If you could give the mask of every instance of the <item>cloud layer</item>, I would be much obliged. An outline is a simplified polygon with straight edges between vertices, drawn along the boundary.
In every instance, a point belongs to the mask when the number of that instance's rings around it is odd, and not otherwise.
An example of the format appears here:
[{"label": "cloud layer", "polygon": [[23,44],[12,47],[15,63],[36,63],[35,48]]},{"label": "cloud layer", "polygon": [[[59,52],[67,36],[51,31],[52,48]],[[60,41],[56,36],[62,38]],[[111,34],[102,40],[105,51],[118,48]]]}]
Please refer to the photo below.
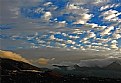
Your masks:
[{"label": "cloud layer", "polygon": [[[1,1],[2,8],[0,8],[1,13],[0,14],[0,33],[1,31],[0,37],[1,45],[0,49],[5,50],[9,50],[34,49],[38,48],[39,49],[57,49],[52,52],[59,56],[66,55],[67,59],[63,58],[64,56],[59,59],[56,60],[57,56],[53,55],[48,54],[50,53],[45,54],[49,51],[44,51],[45,55],[50,55],[47,57],[42,58],[44,55],[43,56],[39,55],[39,61],[37,58],[37,62],[41,64],[46,64],[50,63],[54,61],[63,61],[69,60],[74,61],[84,59],[94,58],[98,58],[103,57],[103,58],[116,57],[120,57],[121,49],[121,7],[120,0],[20,0],[22,1],[16,0],[1,0],[0,3]],[[55,52],[62,49],[68,52],[58,52],[61,54],[55,53]],[[31,54],[33,55],[29,54],[33,57],[35,57],[38,55]],[[73,60],[74,55],[77,55],[75,59]],[[16,54],[14,54],[10,52],[9,52],[12,56]],[[68,55],[66,54],[70,54],[70,58],[68,59]],[[79,51],[78,54],[75,54],[76,51]],[[80,51],[84,53],[81,55]],[[51,61],[53,60],[50,59],[55,58],[55,60]],[[86,54],[87,52],[87,56],[85,56]],[[97,55],[94,54],[96,53]]]}]

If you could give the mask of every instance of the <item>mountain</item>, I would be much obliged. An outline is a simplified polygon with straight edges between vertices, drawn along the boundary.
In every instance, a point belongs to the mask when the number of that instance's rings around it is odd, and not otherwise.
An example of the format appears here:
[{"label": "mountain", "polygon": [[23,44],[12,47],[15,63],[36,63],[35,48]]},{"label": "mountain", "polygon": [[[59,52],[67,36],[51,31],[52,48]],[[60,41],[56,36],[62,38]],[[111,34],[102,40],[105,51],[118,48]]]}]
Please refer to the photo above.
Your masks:
[{"label": "mountain", "polygon": [[[114,71],[98,67],[97,66],[93,67],[80,67],[77,65],[73,66],[76,68],[71,70],[65,69],[66,68],[70,66],[63,66],[53,65],[60,68],[56,69],[40,68],[39,68],[30,64],[20,61],[16,61],[11,59],[5,58],[0,58],[0,64],[1,76],[0,74],[1,79],[1,83],[76,83],[80,83],[80,81],[84,83],[96,82],[97,83],[101,80],[105,82],[109,82],[116,83],[121,82],[120,76],[121,78],[121,72],[117,71]],[[105,68],[110,68],[117,67],[118,69],[119,65],[118,63],[113,63],[109,65]]]},{"label": "mountain", "polygon": [[19,70],[17,71],[22,70],[36,70],[41,71],[41,69],[28,63],[27,63],[20,61],[16,61],[11,59],[5,58],[0,58],[1,64],[2,69],[7,70]]},{"label": "mountain", "polygon": [[117,71],[121,71],[121,64],[119,62],[115,61],[110,64],[104,67],[95,66],[91,67],[84,66],[80,67],[79,65],[74,65],[74,69],[79,70],[85,70],[83,71],[88,70],[101,70],[99,69],[104,70],[110,70]]},{"label": "mountain", "polygon": [[103,68],[109,70],[121,71],[121,64],[116,61],[114,62],[113,62],[105,67]]},{"label": "mountain", "polygon": [[102,69],[100,67],[96,66],[92,67],[88,67],[84,66],[80,67],[79,65],[74,65],[75,70],[79,70],[83,71],[88,70],[93,70]]},{"label": "mountain", "polygon": [[[56,78],[57,79],[58,79],[62,76],[57,72],[50,70],[52,69],[44,68],[39,68],[28,63],[27,63],[20,61],[16,61],[11,59],[5,58],[0,58],[0,67],[1,75],[0,73],[1,81],[3,83],[25,83],[23,82],[28,83],[49,83],[47,82],[51,81]],[[54,81],[56,81],[55,79]],[[46,80],[47,79],[49,80]]]}]

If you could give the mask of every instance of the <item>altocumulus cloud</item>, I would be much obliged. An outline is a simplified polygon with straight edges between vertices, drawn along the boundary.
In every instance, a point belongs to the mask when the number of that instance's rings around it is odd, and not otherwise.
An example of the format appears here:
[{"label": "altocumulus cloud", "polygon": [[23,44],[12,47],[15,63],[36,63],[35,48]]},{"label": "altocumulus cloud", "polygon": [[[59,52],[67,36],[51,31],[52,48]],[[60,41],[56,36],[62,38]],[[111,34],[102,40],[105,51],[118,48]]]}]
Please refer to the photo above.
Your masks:
[{"label": "altocumulus cloud", "polygon": [[[121,33],[121,23],[121,17],[120,19],[121,11],[118,9],[121,5],[119,1],[120,0],[116,0],[118,2],[115,2],[115,0],[11,0],[2,0],[2,6],[1,10],[4,14],[1,15],[3,24],[12,24],[9,26],[13,26],[15,27],[10,30],[3,30],[2,33],[1,39],[4,43],[6,40],[11,40],[12,44],[2,46],[5,50],[14,49],[20,49],[41,48],[45,47],[46,48],[58,48],[84,50],[90,50],[94,49],[97,51],[104,50],[116,50],[116,51],[121,49],[120,45]],[[14,47],[15,43],[14,44],[13,41],[18,43],[17,44],[19,45],[15,46]],[[117,41],[117,43],[112,43],[113,40]],[[25,45],[24,41],[28,44]],[[17,40],[22,41],[20,42]],[[24,46],[23,45],[24,42]]]}]

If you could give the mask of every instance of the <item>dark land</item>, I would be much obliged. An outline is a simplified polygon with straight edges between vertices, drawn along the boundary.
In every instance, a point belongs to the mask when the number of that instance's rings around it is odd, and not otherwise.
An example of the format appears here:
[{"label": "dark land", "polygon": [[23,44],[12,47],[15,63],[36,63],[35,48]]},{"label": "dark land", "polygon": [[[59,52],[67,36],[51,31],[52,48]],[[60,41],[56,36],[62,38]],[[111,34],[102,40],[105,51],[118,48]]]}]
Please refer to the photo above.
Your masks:
[{"label": "dark land", "polygon": [[97,67],[99,66],[91,67],[81,67],[77,65],[74,65],[74,69],[68,70],[68,67],[70,66],[66,66],[52,65],[58,68],[53,69],[43,68],[39,68],[30,64],[19,61],[17,61],[5,58],[0,58],[0,74],[1,80],[0,78],[1,83],[121,83],[121,65],[117,62],[113,62],[105,67]]}]

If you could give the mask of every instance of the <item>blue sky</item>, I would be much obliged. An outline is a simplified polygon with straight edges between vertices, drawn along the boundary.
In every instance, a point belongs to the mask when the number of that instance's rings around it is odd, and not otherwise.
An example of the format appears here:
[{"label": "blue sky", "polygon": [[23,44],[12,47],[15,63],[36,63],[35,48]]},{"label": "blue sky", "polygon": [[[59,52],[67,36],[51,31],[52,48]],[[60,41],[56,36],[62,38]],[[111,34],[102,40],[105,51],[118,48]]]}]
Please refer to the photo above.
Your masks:
[{"label": "blue sky", "polygon": [[[96,43],[97,47],[99,43],[104,43],[102,42],[98,42],[98,40],[103,41],[107,39],[107,40],[108,41],[104,42],[109,49],[111,48],[111,41],[118,41],[115,45],[114,43],[112,48],[117,49],[120,47],[120,39],[121,33],[116,33],[116,29],[120,31],[121,12],[120,8],[121,8],[120,4],[120,0],[115,1],[104,1],[106,0],[98,1],[99,0],[86,1],[62,0],[46,0],[42,1],[38,0],[34,0],[33,3],[36,5],[32,5],[32,1],[25,0],[30,5],[21,5],[19,4],[25,1],[21,1],[13,0],[13,2],[18,2],[18,5],[14,7],[14,5],[13,5],[13,9],[5,9],[10,6],[8,5],[7,5],[2,9],[3,13],[6,12],[11,11],[10,14],[8,21],[4,15],[0,18],[3,19],[3,23],[0,24],[0,28],[3,33],[2,33],[1,38],[5,38],[3,36],[11,36],[8,38],[12,40],[12,35],[13,34],[8,34],[3,32],[5,31],[10,29],[14,31],[14,28],[17,32],[17,28],[23,30],[26,28],[28,31],[24,31],[28,33],[28,34],[22,35],[24,32],[19,32],[20,35],[16,34],[20,37],[14,38],[13,39],[16,40],[21,40],[26,42],[35,44],[35,46],[41,47],[41,45],[43,45],[48,46],[47,42],[51,44],[49,45],[56,48],[56,43],[61,44],[65,44],[70,45],[70,46],[67,46],[67,48],[71,46],[72,46],[72,50],[74,46],[80,48],[81,45],[84,49],[86,45],[91,45],[92,43]],[[41,27],[42,27],[53,28],[58,29],[56,30],[51,33],[44,31],[46,32],[41,32]],[[34,33],[39,35],[34,35],[34,37],[30,40],[27,39],[29,34],[32,34],[28,32],[30,31],[32,31],[28,28],[31,27]],[[45,42],[44,44],[42,42],[42,44],[38,42],[37,38],[39,39],[40,36],[43,37],[41,36],[46,35],[46,37],[39,40],[41,40]],[[36,31],[36,27],[40,27],[40,31]],[[51,36],[56,37],[52,39],[51,40]],[[63,28],[63,31],[58,30]],[[63,39],[59,42],[58,39]],[[3,1],[4,4],[8,4],[7,3]],[[108,28],[113,27],[112,30]],[[21,24],[19,27],[18,23]],[[7,2],[13,4],[11,3],[10,1]],[[63,33],[64,34],[66,35],[64,37]],[[77,33],[75,32],[73,31],[77,31]],[[114,38],[117,37],[118,35],[118,38]],[[100,46],[104,47],[103,45]],[[45,29],[42,30],[46,30],[46,28]],[[70,43],[67,42],[71,41],[70,42]],[[66,47],[66,45],[65,45],[65,49]],[[32,27],[30,26],[33,25]],[[56,33],[58,32],[59,34]],[[84,43],[87,42],[89,43]]]},{"label": "blue sky", "polygon": [[59,50],[62,49],[66,50],[81,51],[88,51],[86,50],[95,51],[115,51],[119,53],[121,52],[121,4],[121,0],[5,0],[1,0],[2,6],[0,9],[2,12],[0,15],[0,32],[1,50],[13,50],[32,49],[36,49],[36,48],[40,49],[44,48],[49,49],[51,48]]}]

